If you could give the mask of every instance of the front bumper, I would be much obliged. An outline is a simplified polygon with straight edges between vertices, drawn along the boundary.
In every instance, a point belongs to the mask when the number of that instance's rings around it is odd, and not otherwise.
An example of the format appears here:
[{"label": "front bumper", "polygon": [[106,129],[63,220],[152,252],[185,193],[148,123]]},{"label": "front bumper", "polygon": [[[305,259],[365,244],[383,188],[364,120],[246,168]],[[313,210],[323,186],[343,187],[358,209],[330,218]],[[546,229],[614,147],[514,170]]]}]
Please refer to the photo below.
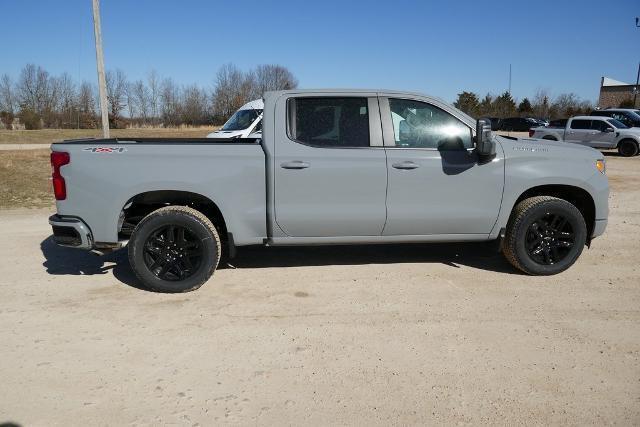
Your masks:
[{"label": "front bumper", "polygon": [[51,216],[49,219],[49,223],[52,227],[53,233],[53,239],[55,243],[61,246],[90,250],[93,248],[94,244],[92,234],[89,228],[81,219],[73,217],[64,217],[56,214]]}]

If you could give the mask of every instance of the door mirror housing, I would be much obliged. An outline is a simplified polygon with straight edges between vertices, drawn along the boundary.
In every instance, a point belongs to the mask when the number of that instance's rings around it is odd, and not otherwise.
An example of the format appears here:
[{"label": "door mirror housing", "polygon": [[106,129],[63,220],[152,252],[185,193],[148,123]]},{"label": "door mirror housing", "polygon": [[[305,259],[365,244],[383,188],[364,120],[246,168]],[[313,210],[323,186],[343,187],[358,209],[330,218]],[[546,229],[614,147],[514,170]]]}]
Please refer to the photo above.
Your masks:
[{"label": "door mirror housing", "polygon": [[604,129],[604,132],[607,133],[613,133],[614,131],[614,129],[610,127],[608,127]]},{"label": "door mirror housing", "polygon": [[475,150],[479,157],[485,159],[495,157],[496,147],[495,142],[493,138],[490,121],[485,119],[478,119],[476,126],[476,133]]}]

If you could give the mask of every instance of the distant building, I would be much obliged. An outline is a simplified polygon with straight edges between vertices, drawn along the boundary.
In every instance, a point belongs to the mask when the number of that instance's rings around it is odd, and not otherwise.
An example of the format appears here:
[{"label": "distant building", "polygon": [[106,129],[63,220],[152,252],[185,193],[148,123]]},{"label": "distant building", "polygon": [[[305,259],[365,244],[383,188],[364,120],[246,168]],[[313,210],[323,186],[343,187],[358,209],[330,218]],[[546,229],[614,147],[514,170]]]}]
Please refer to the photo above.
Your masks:
[{"label": "distant building", "polygon": [[[600,108],[619,107],[622,102],[626,100],[633,100],[636,88],[636,85],[622,82],[606,77],[602,77],[601,82],[598,106]],[[640,93],[636,101],[636,108],[640,107]]]}]

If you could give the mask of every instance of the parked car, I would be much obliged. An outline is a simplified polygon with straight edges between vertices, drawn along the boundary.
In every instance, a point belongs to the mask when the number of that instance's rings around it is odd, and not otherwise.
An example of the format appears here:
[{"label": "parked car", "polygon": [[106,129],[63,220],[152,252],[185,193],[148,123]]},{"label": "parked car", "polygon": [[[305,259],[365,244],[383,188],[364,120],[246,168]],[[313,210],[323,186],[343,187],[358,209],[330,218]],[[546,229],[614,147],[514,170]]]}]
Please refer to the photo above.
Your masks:
[{"label": "parked car", "polygon": [[207,138],[238,138],[259,137],[262,127],[262,118],[264,105],[262,99],[251,101],[244,105],[232,115],[222,127],[222,128],[207,135]]},{"label": "parked car", "polygon": [[215,272],[222,254],[232,257],[238,245],[307,245],[423,242],[501,241],[501,249],[513,266],[528,274],[547,275],[562,272],[574,263],[590,240],[604,233],[608,215],[608,185],[602,154],[591,148],[555,142],[493,136],[488,123],[476,120],[436,98],[408,92],[351,90],[287,90],[264,94],[264,125],[262,139],[235,138],[231,143],[214,140],[148,139],[125,138],[76,140],[52,144],[51,163],[57,214],[50,217],[55,242],[61,245],[102,252],[128,245],[129,264],[141,282],[149,288],[169,292],[183,292],[198,288]]},{"label": "parked car", "polygon": [[615,119],[623,123],[628,127],[636,127],[640,128],[640,114],[638,114],[638,110],[632,109],[605,109],[603,110],[595,110],[590,113],[591,116],[599,116],[610,117]]},{"label": "parked car", "polygon": [[540,126],[540,124],[535,120],[531,118],[512,117],[510,118],[502,119],[500,123],[500,130],[507,131],[528,131],[530,128]]},{"label": "parked car", "polygon": [[539,127],[530,130],[530,136],[534,138],[569,142],[601,149],[617,149],[622,156],[628,157],[638,155],[640,143],[640,129],[634,128],[630,128],[621,122],[613,118],[597,116],[577,116],[569,119],[565,127],[561,128]]}]

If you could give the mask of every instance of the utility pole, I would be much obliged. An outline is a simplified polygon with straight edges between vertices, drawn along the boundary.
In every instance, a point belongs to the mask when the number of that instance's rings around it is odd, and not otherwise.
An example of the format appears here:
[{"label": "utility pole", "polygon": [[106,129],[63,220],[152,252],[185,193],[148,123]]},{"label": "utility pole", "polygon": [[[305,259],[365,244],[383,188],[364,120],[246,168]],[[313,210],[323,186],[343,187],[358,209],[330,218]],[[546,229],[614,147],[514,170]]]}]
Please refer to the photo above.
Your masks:
[{"label": "utility pole", "polygon": [[[633,99],[634,104],[634,108],[638,107],[636,103],[638,92],[640,89],[639,85],[640,81],[640,63],[639,63],[637,76],[636,83],[634,90],[634,101]],[[636,27],[640,28],[640,17],[636,17],[635,20]]]},{"label": "utility pole", "polygon": [[636,84],[634,90],[634,108],[638,107],[637,106],[636,101],[639,89],[640,89],[639,85],[640,83],[640,62],[638,66],[638,71],[637,75]]},{"label": "utility pole", "polygon": [[109,127],[106,82],[104,67],[104,62],[102,44],[100,13],[99,0],[92,0],[93,4],[94,33],[95,37],[95,42],[97,66],[100,103],[100,107],[102,120],[103,136],[105,139],[110,137]]}]

